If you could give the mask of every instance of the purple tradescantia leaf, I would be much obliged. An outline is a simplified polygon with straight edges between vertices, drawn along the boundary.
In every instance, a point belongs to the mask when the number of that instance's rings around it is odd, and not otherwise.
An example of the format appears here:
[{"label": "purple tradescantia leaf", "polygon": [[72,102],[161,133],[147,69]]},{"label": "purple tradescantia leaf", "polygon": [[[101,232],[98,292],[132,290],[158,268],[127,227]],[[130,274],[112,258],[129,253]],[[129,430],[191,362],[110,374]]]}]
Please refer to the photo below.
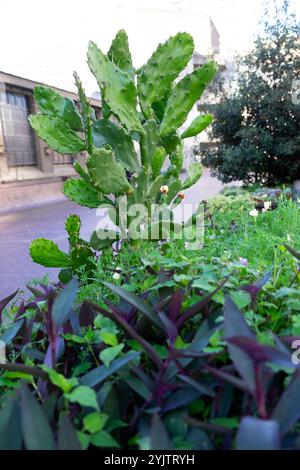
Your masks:
[{"label": "purple tradescantia leaf", "polygon": [[67,450],[69,451],[82,450],[80,443],[77,436],[76,431],[68,416],[64,414],[60,421],[60,425],[58,433],[58,450]]},{"label": "purple tradescantia leaf", "polygon": [[[224,335],[225,339],[239,336],[246,337],[251,340],[255,340],[255,335],[249,328],[238,308],[231,299],[227,296],[224,309]],[[233,344],[228,344],[229,355],[241,377],[245,380],[250,391],[254,392],[256,386],[254,366],[253,362],[247,353],[241,350],[240,348]]]},{"label": "purple tradescantia leaf", "polygon": [[44,295],[44,292],[41,290],[35,288],[35,287],[28,285],[26,286],[31,293],[36,297],[40,297]]},{"label": "purple tradescantia leaf", "polygon": [[20,290],[16,290],[14,293],[5,298],[0,301],[0,326],[2,323],[2,316],[4,308],[8,305],[11,300],[16,296],[19,291]]},{"label": "purple tradescantia leaf", "polygon": [[176,290],[171,297],[168,311],[169,317],[171,321],[176,321],[180,313],[184,294],[183,290]]},{"label": "purple tradescantia leaf", "polygon": [[[56,363],[62,355],[64,351],[64,341],[60,336],[56,336],[54,342],[50,344],[49,343],[48,349],[47,349],[44,361],[44,365],[51,368],[55,368]],[[55,360],[53,363],[53,351],[55,351]]]},{"label": "purple tradescantia leaf", "polygon": [[164,424],[161,419],[156,412],[153,416],[150,434],[150,440],[151,450],[171,450],[172,446],[171,441]]},{"label": "purple tradescantia leaf", "polygon": [[136,308],[142,313],[150,320],[159,327],[163,329],[163,325],[157,314],[154,309],[144,302],[136,295],[123,289],[120,287],[108,282],[103,282],[104,285],[121,298]]},{"label": "purple tradescantia leaf", "polygon": [[177,365],[174,361],[169,367],[166,376],[166,380],[170,380],[178,373],[179,369],[179,365],[185,367],[191,363],[194,357],[201,357],[203,349],[207,346],[211,337],[215,332],[215,331],[221,327],[221,325],[211,327],[206,319],[201,325],[195,335],[191,345],[183,351],[179,350],[171,350],[171,356],[175,358],[181,355],[182,359],[179,359]]},{"label": "purple tradescantia leaf", "polygon": [[248,416],[242,419],[236,440],[236,450],[278,450],[280,447],[280,439],[278,422],[274,420],[263,420]]},{"label": "purple tradescantia leaf", "polygon": [[14,339],[21,329],[24,323],[24,320],[22,319],[14,323],[6,330],[4,334],[0,336],[0,340],[7,344],[9,343]]},{"label": "purple tradescantia leaf", "polygon": [[198,302],[189,308],[182,314],[179,317],[177,321],[177,327],[179,331],[182,327],[183,327],[185,322],[197,314],[202,311],[203,308],[207,306],[207,305],[215,294],[224,286],[228,279],[228,277],[226,277],[215,289]]},{"label": "purple tradescantia leaf", "polygon": [[247,353],[254,363],[269,362],[284,367],[291,368],[300,367],[292,363],[291,355],[288,351],[283,352],[272,347],[268,345],[262,345],[253,340],[246,337],[240,337],[227,338],[227,342],[235,345]]},{"label": "purple tradescantia leaf", "polygon": [[121,377],[127,384],[129,387],[146,401],[148,402],[152,396],[152,393],[146,385],[136,377],[134,377],[132,373],[129,369],[125,367],[117,371],[117,375]]},{"label": "purple tradescantia leaf", "polygon": [[19,307],[14,319],[14,321],[17,321],[26,311],[27,305],[26,307],[23,301],[22,301],[20,306]]},{"label": "purple tradescantia leaf", "polygon": [[155,390],[155,385],[154,381],[150,378],[150,376],[145,373],[142,369],[141,367],[136,366],[132,366],[131,369],[133,373],[137,375],[141,381],[142,382],[144,383],[151,392],[154,392]]},{"label": "purple tradescantia leaf", "polygon": [[275,420],[279,423],[280,432],[282,436],[287,433],[296,423],[300,417],[300,408],[299,404],[300,388],[300,375],[298,371],[296,371],[294,377],[289,385],[279,400],[271,416]]},{"label": "purple tradescantia leaf", "polygon": [[68,319],[70,315],[75,298],[77,293],[78,287],[78,282],[75,278],[70,281],[59,295],[55,299],[53,303],[52,312],[52,317],[54,321],[57,328],[63,326]]},{"label": "purple tradescantia leaf", "polygon": [[238,388],[246,392],[250,391],[249,390],[247,383],[243,380],[226,372],[221,369],[217,369],[205,364],[204,363],[204,368],[208,370],[213,375],[222,382],[225,382],[230,384],[237,388]]},{"label": "purple tradescantia leaf", "polygon": [[285,248],[296,258],[300,260],[300,253],[295,250],[287,245],[285,244],[284,243]]},{"label": "purple tradescantia leaf", "polygon": [[90,303],[86,301],[84,301],[80,309],[79,316],[79,323],[81,327],[88,327],[92,325],[95,319],[95,312],[92,307]]},{"label": "purple tradescantia leaf", "polygon": [[25,384],[20,390],[21,402],[22,430],[25,445],[27,450],[55,450],[55,444],[53,434],[50,425],[44,412],[41,406],[29,390]]},{"label": "purple tradescantia leaf", "polygon": [[166,316],[164,312],[158,312],[158,315],[164,326],[167,334],[167,336],[172,346],[172,343],[173,345],[178,335],[178,331],[176,327],[175,323]]},{"label": "purple tradescantia leaf", "polygon": [[191,426],[193,426],[201,428],[209,432],[211,432],[217,434],[227,434],[233,432],[230,428],[215,424],[211,423],[204,422],[189,416],[185,416],[185,421]]},{"label": "purple tradescantia leaf", "polygon": [[171,352],[171,357],[174,358],[192,358],[211,357],[211,353],[204,353],[196,350],[188,349],[172,349]]},{"label": "purple tradescantia leaf", "polygon": [[163,405],[163,412],[171,411],[179,408],[183,406],[188,404],[201,396],[203,393],[193,387],[184,387],[176,391],[175,391],[166,398]]},{"label": "purple tradescantia leaf", "polygon": [[21,412],[19,403],[16,395],[10,395],[6,401],[4,406],[0,409],[0,451],[4,451],[21,450],[22,444],[21,417]]},{"label": "purple tradescantia leaf", "polygon": [[189,385],[199,391],[204,395],[207,395],[211,397],[215,397],[216,395],[214,391],[211,388],[204,384],[186,375],[179,374],[178,376],[181,380]]},{"label": "purple tradescantia leaf", "polygon": [[85,385],[91,387],[97,385],[102,382],[110,376],[126,365],[130,362],[138,358],[141,352],[130,352],[111,362],[109,368],[104,365],[96,368],[86,373],[84,376],[80,377],[79,381],[81,385]]},{"label": "purple tradescantia leaf", "polygon": [[96,304],[92,304],[93,308],[104,315],[117,323],[134,339],[139,342],[142,347],[149,355],[154,362],[159,368],[163,367],[163,363],[160,358],[158,354],[149,342],[143,339],[127,321],[120,315],[113,311],[109,312],[104,309]]},{"label": "purple tradescantia leaf", "polygon": [[270,279],[272,275],[272,271],[270,271],[265,274],[262,279],[252,284],[246,285],[241,287],[241,289],[249,293],[251,297],[252,306],[255,306],[258,294],[260,291],[264,286]]}]

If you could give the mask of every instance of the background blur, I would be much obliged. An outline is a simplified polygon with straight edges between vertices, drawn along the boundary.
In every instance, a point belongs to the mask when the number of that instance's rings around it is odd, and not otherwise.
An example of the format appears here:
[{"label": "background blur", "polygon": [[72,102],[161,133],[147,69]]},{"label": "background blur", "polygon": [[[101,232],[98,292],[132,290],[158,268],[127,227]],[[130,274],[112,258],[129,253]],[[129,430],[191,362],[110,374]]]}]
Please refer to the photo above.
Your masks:
[{"label": "background blur", "polygon": [[[89,0],[81,1],[57,0],[37,2],[36,0],[16,0],[12,2],[1,2],[1,15],[2,19],[0,31],[1,46],[0,61],[0,70],[69,90],[74,88],[72,76],[74,68],[81,75],[88,92],[93,93],[97,88],[85,63],[87,44],[90,39],[98,43],[99,47],[104,51],[108,49],[112,38],[118,29],[123,28],[128,31],[129,39],[135,65],[140,66],[148,57],[159,41],[164,41],[170,34],[180,30],[189,32],[194,36],[197,52],[205,55],[213,51],[210,39],[211,27],[210,18],[219,35],[220,45],[219,54],[226,60],[231,60],[236,53],[243,53],[250,49],[253,38],[259,27],[259,22],[263,11],[261,0],[107,0]],[[300,14],[300,2],[295,0],[293,5]]]}]

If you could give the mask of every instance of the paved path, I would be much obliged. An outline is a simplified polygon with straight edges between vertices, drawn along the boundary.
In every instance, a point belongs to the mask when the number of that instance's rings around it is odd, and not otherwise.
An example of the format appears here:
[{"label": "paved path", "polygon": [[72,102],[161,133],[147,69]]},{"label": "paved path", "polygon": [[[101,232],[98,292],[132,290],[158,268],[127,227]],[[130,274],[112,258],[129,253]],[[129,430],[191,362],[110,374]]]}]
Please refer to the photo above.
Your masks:
[{"label": "paved path", "polygon": [[[82,236],[87,238],[96,227],[99,219],[96,215],[96,211],[75,205],[67,200],[13,213],[0,217],[0,299],[9,294],[18,288],[25,289],[26,282],[33,278],[40,278],[49,272],[54,280],[58,270],[47,269],[32,262],[28,252],[28,248],[31,240],[38,237],[50,238],[58,244],[61,249],[67,249],[68,244],[64,227],[65,218],[71,213],[75,213],[81,216],[83,224]],[[209,171],[206,170],[197,185],[186,192],[185,202],[194,203],[215,195],[221,190],[222,184],[216,179],[211,177]]]}]

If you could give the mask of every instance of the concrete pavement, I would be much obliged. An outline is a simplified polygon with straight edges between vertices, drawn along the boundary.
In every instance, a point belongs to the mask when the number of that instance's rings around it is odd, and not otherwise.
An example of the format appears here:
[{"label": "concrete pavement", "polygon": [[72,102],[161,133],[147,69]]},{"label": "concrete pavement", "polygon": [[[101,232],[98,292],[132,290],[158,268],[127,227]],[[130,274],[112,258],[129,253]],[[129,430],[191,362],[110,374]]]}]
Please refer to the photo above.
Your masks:
[{"label": "concrete pavement", "polygon": [[[66,217],[70,214],[75,213],[81,216],[83,225],[82,236],[88,239],[91,232],[95,230],[99,219],[96,215],[96,211],[76,205],[65,199],[61,201],[33,208],[21,210],[0,217],[0,299],[11,293],[18,288],[25,289],[26,284],[30,279],[43,277],[47,273],[51,273],[51,279],[56,279],[58,270],[41,267],[32,262],[29,253],[29,244],[32,239],[40,237],[51,238],[62,250],[67,250],[68,244],[64,224]],[[221,190],[222,184],[216,179],[211,176],[209,170],[205,170],[203,175],[197,184],[186,192],[185,202],[194,203],[215,195]]]}]

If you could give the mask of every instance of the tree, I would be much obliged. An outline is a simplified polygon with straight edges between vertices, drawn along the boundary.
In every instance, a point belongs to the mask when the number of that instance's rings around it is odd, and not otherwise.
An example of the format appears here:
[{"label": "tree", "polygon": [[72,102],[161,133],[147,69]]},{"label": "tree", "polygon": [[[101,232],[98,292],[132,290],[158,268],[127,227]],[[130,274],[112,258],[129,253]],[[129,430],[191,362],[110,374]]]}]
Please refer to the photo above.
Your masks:
[{"label": "tree", "polygon": [[218,144],[204,152],[203,163],[212,168],[213,173],[224,182],[230,182],[238,179],[249,185],[255,182],[271,185],[291,182],[300,177],[300,100],[295,99],[294,87],[300,79],[300,24],[293,12],[291,12],[289,0],[280,1],[275,6],[275,15],[266,13],[262,32],[256,39],[253,51],[240,60],[238,68],[237,86],[229,89],[225,87],[222,98],[212,111],[215,117],[210,136]]}]

